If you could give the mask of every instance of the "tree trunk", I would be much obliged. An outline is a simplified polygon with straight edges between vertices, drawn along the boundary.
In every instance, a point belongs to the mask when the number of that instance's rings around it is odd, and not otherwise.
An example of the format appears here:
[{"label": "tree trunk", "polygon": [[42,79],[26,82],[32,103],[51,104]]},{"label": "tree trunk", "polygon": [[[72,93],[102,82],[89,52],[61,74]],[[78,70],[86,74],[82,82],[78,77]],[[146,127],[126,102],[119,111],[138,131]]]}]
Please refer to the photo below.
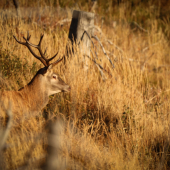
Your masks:
[{"label": "tree trunk", "polygon": [[90,53],[91,41],[89,37],[90,35],[90,38],[93,34],[94,20],[94,13],[92,13],[81,11],[74,10],[73,12],[71,25],[70,27],[69,34],[69,38],[73,44],[74,41],[80,45],[81,46],[79,46],[82,53],[82,55],[86,55],[90,56]]},{"label": "tree trunk", "polygon": [[[92,13],[81,11],[74,10],[73,12],[71,24],[69,32],[69,38],[71,41],[73,46],[74,41],[77,45],[78,44],[81,54],[82,58],[79,58],[79,61],[82,61],[83,63],[84,70],[87,71],[88,69],[88,60],[89,60],[87,56],[90,56],[91,40],[91,36],[93,35],[94,19],[94,13]],[[75,90],[72,95],[72,102],[73,104],[71,110],[71,114],[73,114],[74,118],[73,120],[76,120],[77,115],[76,114],[77,93]],[[69,52],[70,51],[69,47],[67,47],[67,56]],[[74,50],[73,47],[71,51],[74,53]],[[74,75],[73,76],[74,78]]]},{"label": "tree trunk", "polygon": [[13,0],[13,3],[15,7],[17,14],[18,17],[20,17],[19,5],[18,0]]}]

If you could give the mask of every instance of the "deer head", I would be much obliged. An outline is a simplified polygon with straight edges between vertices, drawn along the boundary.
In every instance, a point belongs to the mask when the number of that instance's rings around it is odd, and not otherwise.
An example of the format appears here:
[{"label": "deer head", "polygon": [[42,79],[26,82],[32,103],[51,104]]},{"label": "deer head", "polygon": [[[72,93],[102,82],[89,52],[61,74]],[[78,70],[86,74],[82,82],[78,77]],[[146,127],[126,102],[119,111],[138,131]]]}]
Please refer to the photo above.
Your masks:
[{"label": "deer head", "polygon": [[[32,55],[43,63],[44,67],[39,70],[38,71],[34,77],[28,85],[34,87],[38,88],[42,88],[48,95],[48,96],[52,95],[56,93],[63,92],[69,92],[71,88],[57,75],[59,74],[54,73],[53,69],[57,64],[63,60],[63,57],[54,62],[50,64],[50,61],[56,57],[58,53],[58,52],[52,57],[48,59],[45,57],[46,51],[43,53],[41,49],[41,43],[44,35],[41,35],[38,45],[35,45],[29,42],[29,41],[31,37],[28,32],[27,37],[28,38],[23,37],[25,41],[26,42],[22,42],[20,41],[14,36],[15,39],[18,43],[26,46],[32,54]],[[40,54],[40,56],[36,55],[32,49],[31,47],[33,47],[37,48]],[[42,86],[40,87],[35,87],[37,86]]]}]

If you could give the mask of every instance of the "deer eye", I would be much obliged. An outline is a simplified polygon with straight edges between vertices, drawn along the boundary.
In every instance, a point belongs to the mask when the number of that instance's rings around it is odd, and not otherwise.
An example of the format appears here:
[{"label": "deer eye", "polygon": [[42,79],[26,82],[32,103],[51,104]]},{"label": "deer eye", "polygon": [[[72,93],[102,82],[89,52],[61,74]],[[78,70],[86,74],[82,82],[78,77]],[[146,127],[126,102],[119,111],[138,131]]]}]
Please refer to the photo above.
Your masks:
[{"label": "deer eye", "polygon": [[57,76],[53,75],[53,78],[56,79],[56,77]]}]

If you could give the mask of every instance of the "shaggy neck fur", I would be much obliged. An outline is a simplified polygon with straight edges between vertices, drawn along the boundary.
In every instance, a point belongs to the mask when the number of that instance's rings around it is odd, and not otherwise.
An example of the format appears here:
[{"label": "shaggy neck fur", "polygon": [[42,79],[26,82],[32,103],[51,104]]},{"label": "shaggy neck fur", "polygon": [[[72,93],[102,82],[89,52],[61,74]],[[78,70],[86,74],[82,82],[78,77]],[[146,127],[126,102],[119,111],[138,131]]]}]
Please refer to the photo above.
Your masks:
[{"label": "shaggy neck fur", "polygon": [[23,102],[27,101],[28,102],[23,104],[26,105],[30,111],[34,112],[41,111],[47,104],[49,100],[48,93],[46,90],[46,88],[43,82],[41,82],[42,80],[41,76],[44,76],[42,75],[37,75],[35,80],[33,77],[33,80],[27,85],[19,91],[18,92],[22,99],[20,100]]},{"label": "shaggy neck fur", "polygon": [[44,75],[37,75],[36,79],[32,79],[30,83],[18,91],[5,91],[1,92],[0,105],[1,103],[1,109],[4,110],[4,111],[9,109],[9,103],[12,103],[12,113],[14,118],[22,118],[22,116],[27,116],[25,117],[32,115],[37,115],[47,104],[49,100],[48,93],[46,92],[46,88],[43,82],[42,81],[42,77],[40,77]]}]

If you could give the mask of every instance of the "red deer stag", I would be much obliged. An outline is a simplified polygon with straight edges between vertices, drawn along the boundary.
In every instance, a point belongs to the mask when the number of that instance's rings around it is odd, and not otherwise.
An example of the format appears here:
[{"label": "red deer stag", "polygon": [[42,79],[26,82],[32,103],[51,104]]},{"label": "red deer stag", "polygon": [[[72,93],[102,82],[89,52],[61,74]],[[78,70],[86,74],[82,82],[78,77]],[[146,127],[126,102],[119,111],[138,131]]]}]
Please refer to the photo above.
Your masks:
[{"label": "red deer stag", "polygon": [[[38,45],[35,45],[29,42],[30,38],[32,37],[28,35],[27,33],[27,38],[23,37],[25,41],[26,42],[23,42],[19,41],[14,35],[15,40],[20,44],[24,45],[27,47],[34,57],[41,61],[44,65],[44,67],[38,70],[38,71],[31,81],[24,87],[17,91],[2,91],[0,101],[2,108],[8,109],[8,103],[11,102],[12,106],[12,112],[15,118],[15,113],[19,118],[23,113],[27,118],[28,113],[34,114],[39,113],[47,104],[49,100],[49,96],[60,92],[68,92],[70,91],[70,87],[53,71],[53,67],[59,63],[63,58],[59,59],[56,61],[50,64],[49,62],[56,57],[58,53],[56,54],[52,57],[48,59],[45,56],[46,50],[43,54],[41,47],[41,43],[43,38],[43,35],[41,35]],[[31,47],[33,47],[37,48],[40,54],[40,56],[36,55],[33,51]]]}]

